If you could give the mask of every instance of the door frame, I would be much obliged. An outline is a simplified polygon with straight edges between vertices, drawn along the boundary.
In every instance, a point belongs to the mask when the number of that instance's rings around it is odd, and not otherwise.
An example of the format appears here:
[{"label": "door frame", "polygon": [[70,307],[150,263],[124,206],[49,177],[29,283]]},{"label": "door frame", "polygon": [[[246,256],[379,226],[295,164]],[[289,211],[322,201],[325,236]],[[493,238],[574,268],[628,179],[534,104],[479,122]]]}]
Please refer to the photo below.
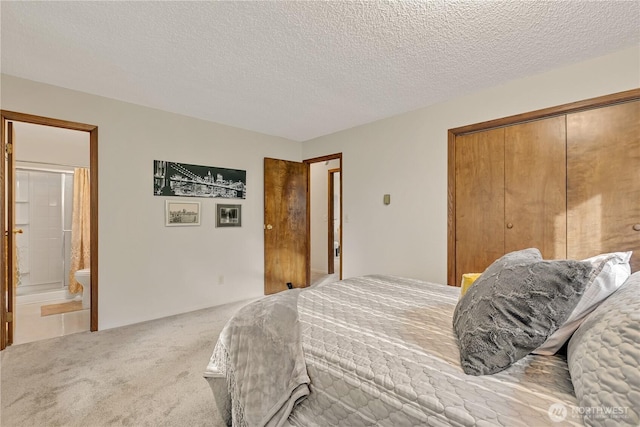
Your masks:
[{"label": "door frame", "polygon": [[[342,152],[303,160],[303,163],[310,165],[314,163],[324,162],[337,159],[339,160],[339,165],[338,169],[340,170],[339,192],[340,206],[340,223],[343,224],[342,214],[343,210],[343,187],[342,183],[343,181]],[[344,255],[343,246],[343,228],[341,225],[339,235],[339,239],[341,247],[341,253],[339,279],[341,280],[343,276],[343,266],[344,262],[343,253]],[[307,223],[310,224],[311,216],[310,201],[311,197],[308,197],[307,204]],[[307,264],[308,262],[307,268],[308,272],[310,268],[311,250],[311,244],[308,245]],[[307,183],[310,193],[311,191],[311,174],[309,174]],[[332,253],[333,239],[327,243],[329,243],[329,253]],[[310,228],[309,226],[307,233],[307,238],[310,243],[311,241]]]},{"label": "door frame", "polygon": [[[98,126],[4,110],[0,110],[0,152],[5,153],[6,147],[6,138],[7,122],[21,122],[67,129],[88,132],[90,143],[90,250],[91,256],[90,260],[91,278],[90,331],[98,331]],[[5,299],[7,283],[5,258],[3,255],[0,259],[0,350],[6,349],[9,327],[14,328],[13,318],[10,325],[8,321],[8,312],[15,313],[12,298],[7,301]],[[5,225],[5,207],[6,199],[4,178],[6,175],[4,158],[0,165],[0,223]],[[11,260],[8,265],[13,265]]]}]

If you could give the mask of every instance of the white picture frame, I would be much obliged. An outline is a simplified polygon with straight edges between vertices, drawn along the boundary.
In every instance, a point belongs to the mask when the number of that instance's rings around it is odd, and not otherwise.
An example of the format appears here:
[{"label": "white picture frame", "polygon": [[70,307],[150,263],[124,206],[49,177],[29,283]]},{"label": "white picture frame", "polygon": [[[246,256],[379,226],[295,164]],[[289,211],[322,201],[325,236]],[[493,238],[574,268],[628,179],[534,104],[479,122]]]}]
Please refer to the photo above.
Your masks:
[{"label": "white picture frame", "polygon": [[165,207],[165,226],[173,227],[174,226],[200,226],[201,222],[201,203],[194,201],[186,201],[166,200]]}]

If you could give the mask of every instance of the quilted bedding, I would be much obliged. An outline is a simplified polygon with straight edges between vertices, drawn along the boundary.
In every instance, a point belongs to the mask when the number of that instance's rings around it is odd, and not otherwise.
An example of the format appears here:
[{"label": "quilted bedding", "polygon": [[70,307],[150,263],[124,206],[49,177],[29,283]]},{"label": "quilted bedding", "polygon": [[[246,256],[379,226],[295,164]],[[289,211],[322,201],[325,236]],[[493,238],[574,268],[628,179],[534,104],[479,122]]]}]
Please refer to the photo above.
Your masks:
[{"label": "quilted bedding", "polygon": [[451,322],[452,314],[458,300],[459,288],[391,276],[366,276],[320,286],[301,292],[298,301],[299,317],[304,355],[310,380],[311,394],[298,405],[289,417],[289,423],[298,426],[325,426],[330,425],[353,426],[496,426],[583,425],[581,419],[569,418],[557,423],[552,421],[554,403],[572,407],[577,405],[565,357],[529,355],[505,371],[492,375],[478,377],[465,375],[460,367],[459,354]]},{"label": "quilted bedding", "polygon": [[253,426],[278,427],[283,425],[297,402],[309,394],[307,373],[302,349],[298,322],[297,303],[300,289],[278,293],[254,302],[240,309],[229,321],[222,330],[204,375],[212,388],[218,409],[224,423],[238,427]]}]

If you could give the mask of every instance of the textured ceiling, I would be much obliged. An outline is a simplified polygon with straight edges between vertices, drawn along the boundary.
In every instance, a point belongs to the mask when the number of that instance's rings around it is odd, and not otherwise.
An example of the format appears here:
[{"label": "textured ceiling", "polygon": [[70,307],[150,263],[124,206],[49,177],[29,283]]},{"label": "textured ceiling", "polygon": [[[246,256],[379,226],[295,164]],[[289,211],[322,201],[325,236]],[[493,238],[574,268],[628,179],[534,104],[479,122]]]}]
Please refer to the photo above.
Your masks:
[{"label": "textured ceiling", "polygon": [[387,2],[369,1],[312,2],[288,1],[168,2],[1,2],[1,69],[3,73],[282,137],[302,141],[425,106],[497,84],[640,44],[640,1],[416,1]]}]

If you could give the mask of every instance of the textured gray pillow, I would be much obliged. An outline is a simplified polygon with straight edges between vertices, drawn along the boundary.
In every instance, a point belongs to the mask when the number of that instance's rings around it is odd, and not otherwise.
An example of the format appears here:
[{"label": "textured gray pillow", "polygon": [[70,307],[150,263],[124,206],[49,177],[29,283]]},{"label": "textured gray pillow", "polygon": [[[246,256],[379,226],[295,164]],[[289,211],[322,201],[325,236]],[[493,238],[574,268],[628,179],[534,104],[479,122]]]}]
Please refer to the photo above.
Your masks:
[{"label": "textured gray pillow", "polygon": [[453,325],[457,336],[461,362],[464,372],[471,375],[491,374],[502,371],[541,345],[570,315],[583,293],[592,268],[591,263],[568,260],[556,261],[543,261],[538,249],[532,248],[507,254],[496,261],[478,278],[458,303],[454,312]]},{"label": "textured gray pillow", "polygon": [[567,352],[568,365],[579,406],[584,417],[585,424],[591,426],[640,426],[640,271],[630,276],[623,285],[590,314],[570,339]]}]

